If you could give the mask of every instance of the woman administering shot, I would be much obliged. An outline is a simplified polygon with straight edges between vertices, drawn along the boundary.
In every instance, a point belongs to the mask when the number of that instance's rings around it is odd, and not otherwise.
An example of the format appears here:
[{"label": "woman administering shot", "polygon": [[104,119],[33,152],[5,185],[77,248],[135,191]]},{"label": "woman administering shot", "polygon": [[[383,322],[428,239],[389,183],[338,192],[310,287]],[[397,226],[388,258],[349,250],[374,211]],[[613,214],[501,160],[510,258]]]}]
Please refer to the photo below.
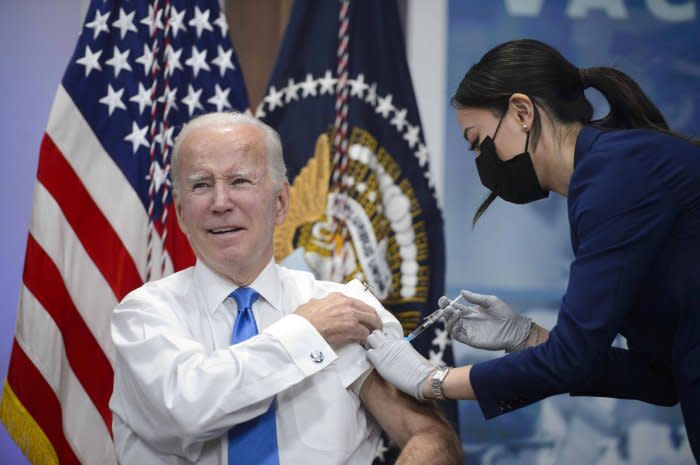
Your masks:
[{"label": "woman administering shot", "polygon": [[[555,192],[567,198],[574,258],[556,324],[549,332],[513,311],[499,298],[462,291],[464,304],[441,299],[447,328],[453,338],[475,347],[508,352],[506,356],[469,366],[435,369],[404,340],[390,339],[376,330],[368,339],[368,356],[382,376],[405,392],[418,398],[476,399],[487,419],[560,393],[635,399],[661,405],[681,404],[689,441],[697,461],[700,456],[700,146],[670,131],[661,113],[633,80],[621,72],[608,67],[578,69],[550,46],[531,39],[506,42],[488,52],[465,76],[452,100],[463,135],[475,154],[480,180],[492,192],[473,217],[475,223],[496,197],[519,204],[535,201]],[[592,122],[593,110],[583,91],[592,86],[607,99],[610,109],[608,116]],[[628,349],[610,347],[617,333],[626,336]]]}]

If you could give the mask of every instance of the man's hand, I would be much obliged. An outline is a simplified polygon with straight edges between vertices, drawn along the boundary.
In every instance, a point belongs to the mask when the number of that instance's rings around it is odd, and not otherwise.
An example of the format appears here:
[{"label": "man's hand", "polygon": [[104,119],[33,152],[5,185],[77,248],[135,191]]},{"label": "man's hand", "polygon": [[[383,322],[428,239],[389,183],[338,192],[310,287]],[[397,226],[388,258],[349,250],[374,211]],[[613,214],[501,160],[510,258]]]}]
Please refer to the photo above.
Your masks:
[{"label": "man's hand", "polygon": [[495,296],[477,294],[462,289],[461,295],[468,302],[476,306],[471,307],[456,303],[449,306],[450,300],[446,297],[441,297],[438,302],[438,306],[445,309],[443,316],[446,322],[446,329],[452,338],[473,347],[489,350],[504,350],[512,352],[524,349],[526,346],[532,323],[531,319],[513,312],[505,303]]},{"label": "man's hand", "polygon": [[307,319],[326,340],[330,346],[334,348],[349,342],[364,344],[370,332],[376,329],[380,330],[384,327],[381,319],[374,308],[357,299],[352,298],[340,293],[334,292],[321,299],[313,299],[297,308],[295,313]]},{"label": "man's hand", "polygon": [[424,399],[423,392],[424,381],[435,368],[421,355],[416,351],[408,341],[385,336],[381,331],[374,331],[367,339],[367,357],[384,379],[392,384],[403,392],[420,400]]}]

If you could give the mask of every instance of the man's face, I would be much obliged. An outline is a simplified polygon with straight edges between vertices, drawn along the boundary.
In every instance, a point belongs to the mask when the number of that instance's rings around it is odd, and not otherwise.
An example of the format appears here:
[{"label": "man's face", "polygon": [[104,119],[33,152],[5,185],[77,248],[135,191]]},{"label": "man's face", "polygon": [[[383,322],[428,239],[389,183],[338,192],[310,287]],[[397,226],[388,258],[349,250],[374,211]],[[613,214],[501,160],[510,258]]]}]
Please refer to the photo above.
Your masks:
[{"label": "man's face", "polygon": [[267,165],[262,130],[250,125],[240,125],[231,127],[191,129],[182,142],[179,154],[179,169],[177,173],[179,190],[174,201],[179,225],[186,234],[197,257],[215,271],[239,285],[248,285],[267,264],[273,255],[272,243],[274,227],[284,221],[287,211],[289,194],[287,182],[279,186],[273,185]]}]

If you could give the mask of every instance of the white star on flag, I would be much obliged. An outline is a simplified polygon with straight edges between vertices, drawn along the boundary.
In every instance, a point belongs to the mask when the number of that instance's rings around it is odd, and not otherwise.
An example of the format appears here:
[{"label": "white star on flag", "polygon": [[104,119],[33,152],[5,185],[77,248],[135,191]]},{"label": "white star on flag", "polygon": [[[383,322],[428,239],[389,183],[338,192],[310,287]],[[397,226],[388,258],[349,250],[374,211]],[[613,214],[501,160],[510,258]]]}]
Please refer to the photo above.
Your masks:
[{"label": "white star on flag", "polygon": [[127,15],[123,8],[120,8],[119,18],[111,24],[112,26],[120,30],[120,37],[122,40],[128,31],[138,32],[133,22],[135,11],[133,11]]},{"label": "white star on flag", "polygon": [[113,57],[106,61],[106,64],[112,66],[114,69],[115,77],[118,77],[120,72],[124,69],[131,71],[133,70],[128,62],[128,57],[130,53],[130,49],[126,49],[123,53],[115,45],[114,47]]},{"label": "white star on flag", "polygon": [[174,145],[173,137],[172,136],[174,131],[174,127],[168,127],[165,131],[162,122],[161,127],[159,132],[154,136],[154,142],[160,145],[163,150]]},{"label": "white star on flag", "polygon": [[381,114],[384,118],[388,118],[389,112],[394,110],[394,107],[392,103],[393,98],[391,94],[387,94],[384,98],[379,97],[377,106],[375,110],[378,114]]},{"label": "white star on flag", "polygon": [[228,100],[229,88],[222,90],[218,83],[215,86],[215,95],[206,101],[211,104],[216,106],[218,112],[232,108]]},{"label": "white star on flag", "polygon": [[390,123],[396,127],[398,131],[403,131],[404,127],[406,124],[406,117],[407,111],[405,108],[395,112],[395,116],[391,119]]},{"label": "white star on flag", "polygon": [[[154,59],[155,51],[150,49],[148,44],[144,43],[143,55],[135,60],[138,63],[143,65],[144,69],[144,74],[148,76],[152,70],[152,66],[156,66],[154,67],[157,68],[152,71],[157,71],[158,67],[157,63],[154,63]],[[154,48],[157,47],[154,43]]]},{"label": "white star on flag", "polygon": [[171,31],[174,38],[177,38],[178,31],[186,31],[186,26],[183,24],[184,20],[185,10],[178,12],[174,6],[171,6],[171,13],[170,18],[168,22],[167,28]]},{"label": "white star on flag", "polygon": [[428,160],[429,153],[426,146],[425,145],[421,143],[418,147],[418,152],[417,150],[414,154],[417,159],[418,159],[420,167],[424,167]]},{"label": "white star on flag", "polygon": [[184,70],[180,62],[180,57],[182,53],[182,49],[175,50],[169,43],[166,49],[166,61],[165,72],[170,78],[176,69]]},{"label": "white star on flag", "polygon": [[[160,191],[161,186],[164,184],[168,185],[170,184],[167,178],[167,170],[163,170],[159,162],[154,160],[152,163],[153,173],[153,180],[156,192]],[[150,174],[146,176],[146,180],[151,180]]]},{"label": "white star on flag", "polygon": [[444,365],[443,356],[443,351],[440,351],[436,352],[432,350],[429,350],[429,354],[428,359],[429,363],[434,366],[440,366]]},{"label": "white star on flag", "polygon": [[432,178],[430,170],[424,170],[423,175],[425,179],[426,179],[428,184],[431,189],[434,189],[435,186],[433,178]]},{"label": "white star on flag", "polygon": [[298,96],[297,93],[298,89],[298,85],[294,82],[292,78],[289,78],[288,83],[285,89],[285,103],[289,103],[293,100],[298,100]]},{"label": "white star on flag", "polygon": [[364,76],[361,72],[354,81],[352,78],[349,82],[351,87],[350,94],[351,96],[355,96],[362,99],[364,91],[369,87],[364,81]]},{"label": "white star on flag", "polygon": [[108,91],[107,95],[101,98],[98,102],[108,106],[108,112],[110,116],[111,116],[115,108],[118,108],[126,110],[126,106],[124,104],[121,99],[124,89],[120,89],[116,91],[112,88],[111,84],[108,84]]},{"label": "white star on flag", "polygon": [[99,62],[99,58],[102,54],[102,50],[99,50],[95,53],[92,52],[89,46],[86,45],[85,55],[83,57],[76,60],[76,63],[80,64],[85,66],[85,77],[89,76],[90,72],[94,69],[101,71],[101,66]]},{"label": "white star on flag", "polygon": [[225,37],[228,31],[228,26],[226,18],[223,12],[220,12],[220,14],[218,18],[214,21],[214,24],[220,28],[222,36],[224,36]]},{"label": "white star on flag", "polygon": [[109,28],[107,24],[110,13],[106,12],[103,16],[98,10],[96,10],[94,19],[90,22],[85,25],[87,27],[93,29],[93,40],[97,38],[102,31],[109,33]]},{"label": "white star on flag", "polygon": [[445,329],[437,328],[435,330],[435,337],[432,342],[432,345],[437,346],[441,352],[445,350],[447,345],[450,343],[449,334]]},{"label": "white star on flag", "polygon": [[166,85],[161,96],[162,97],[157,98],[158,102],[165,102],[164,116],[163,119],[167,119],[168,113],[172,110],[177,110],[178,108],[176,101],[176,96],[178,89],[177,87],[173,88],[170,88],[169,85]]},{"label": "white star on flag", "polygon": [[375,457],[382,461],[384,461],[384,454],[389,451],[389,449],[383,437],[381,438],[380,439],[380,443],[376,453]]},{"label": "white star on flag", "polygon": [[148,130],[148,126],[144,126],[143,128],[139,128],[136,122],[132,122],[132,128],[131,133],[127,135],[124,139],[132,144],[132,148],[133,154],[136,154],[140,146],[149,147],[146,136]]},{"label": "white star on flag", "polygon": [[140,81],[138,84],[138,92],[128,100],[137,103],[139,106],[139,115],[141,115],[146,107],[150,107],[152,104],[152,95],[155,84],[154,82],[151,87],[146,89]]},{"label": "white star on flag", "polygon": [[419,137],[420,126],[416,125],[417,126],[412,126],[407,123],[408,128],[406,132],[402,138],[407,141],[411,149],[415,146],[418,141]]},{"label": "white star on flag", "polygon": [[209,20],[210,11],[208,9],[203,12],[200,10],[198,6],[195,6],[194,18],[189,21],[188,25],[195,27],[198,39],[204,30],[213,31],[213,28],[210,23]]},{"label": "white star on flag", "polygon": [[220,73],[221,77],[223,77],[227,69],[235,70],[235,68],[232,62],[232,48],[226,51],[219,45],[217,50],[218,54],[216,58],[212,60],[212,64],[218,66]]},{"label": "white star on flag", "polygon": [[369,105],[375,106],[376,104],[377,99],[376,88],[376,83],[372,83],[365,98],[365,102],[371,104]]},{"label": "white star on flag", "polygon": [[188,94],[181,101],[187,106],[189,115],[192,116],[196,109],[203,110],[203,107],[200,101],[202,89],[195,90],[190,83],[188,86]]},{"label": "white star on flag", "polygon": [[197,50],[196,46],[192,46],[192,52],[191,57],[186,60],[185,64],[191,67],[196,78],[200,70],[210,71],[210,67],[206,61],[207,50],[202,50],[201,52]]},{"label": "white star on flag", "polygon": [[154,14],[154,6],[151,4],[149,4],[149,11],[148,16],[143,19],[139,22],[148,26],[149,30],[149,36],[153,37],[154,31],[158,29],[163,29],[162,16],[163,10],[158,8],[157,13]]},{"label": "white star on flag", "polygon": [[299,84],[302,90],[302,98],[310,96],[316,96],[317,94],[316,88],[317,84],[315,80],[312,77],[310,73],[306,75],[305,80]]},{"label": "white star on flag", "polygon": [[334,94],[334,90],[337,79],[333,78],[331,73],[328,69],[325,73],[323,78],[319,79],[319,84],[321,85],[320,92],[321,95],[326,94],[324,93]]},{"label": "white star on flag", "polygon": [[275,87],[271,85],[268,96],[264,97],[264,102],[268,103],[270,111],[274,110],[277,106],[282,107],[282,99],[284,94],[284,90],[277,91]]}]

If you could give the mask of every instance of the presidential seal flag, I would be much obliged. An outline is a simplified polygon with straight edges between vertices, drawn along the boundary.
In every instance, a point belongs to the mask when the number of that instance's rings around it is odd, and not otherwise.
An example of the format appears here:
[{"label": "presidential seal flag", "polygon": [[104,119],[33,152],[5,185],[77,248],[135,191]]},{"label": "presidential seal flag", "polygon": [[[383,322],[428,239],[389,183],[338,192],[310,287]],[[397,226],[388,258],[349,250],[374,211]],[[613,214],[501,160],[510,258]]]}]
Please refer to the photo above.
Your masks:
[{"label": "presidential seal flag", "polygon": [[[256,115],[278,130],[282,139],[291,187],[291,199],[288,219],[275,233],[275,254],[278,261],[301,255],[305,264],[318,278],[342,282],[355,278],[364,281],[368,287],[401,322],[406,333],[415,328],[423,317],[437,308],[437,300],[444,292],[445,267],[443,221],[429,167],[429,154],[423,134],[406,58],[402,30],[395,1],[354,0],[342,1],[297,0],[294,4],[268,88],[256,111]],[[440,323],[414,340],[415,346],[435,364],[452,364],[451,348],[444,328]],[[446,405],[450,419],[456,427],[454,402]],[[379,457],[391,461],[392,454],[380,449]]]},{"label": "presidential seal flag", "polygon": [[126,293],[148,281],[193,264],[194,256],[176,223],[168,174],[174,134],[195,113],[229,109],[247,110],[248,104],[240,70],[229,39],[227,23],[216,0],[168,0],[114,1],[92,0],[77,45],[57,92],[41,146],[13,349],[0,406],[0,416],[9,433],[34,464],[116,464],[108,403],[112,392],[114,355],[109,328],[110,313]]}]

